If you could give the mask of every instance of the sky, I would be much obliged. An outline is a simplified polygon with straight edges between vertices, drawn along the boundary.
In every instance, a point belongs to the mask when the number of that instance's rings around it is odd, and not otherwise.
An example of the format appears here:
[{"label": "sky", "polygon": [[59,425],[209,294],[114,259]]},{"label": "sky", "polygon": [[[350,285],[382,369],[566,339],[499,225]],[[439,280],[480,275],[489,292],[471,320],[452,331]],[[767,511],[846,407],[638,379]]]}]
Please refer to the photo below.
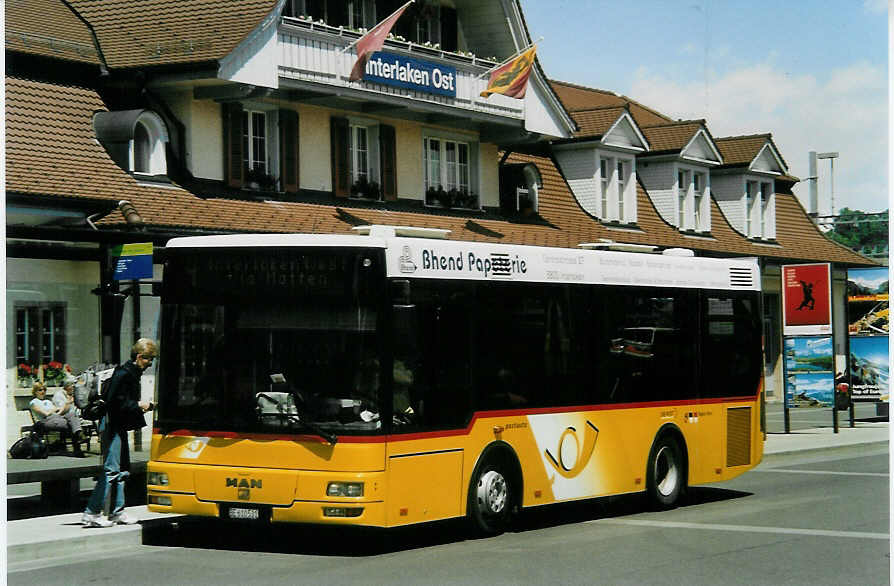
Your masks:
[{"label": "sky", "polygon": [[676,119],[705,119],[712,137],[770,133],[791,174],[802,179],[794,191],[807,207],[808,151],[839,152],[833,171],[829,159],[818,161],[819,213],[830,214],[830,199],[837,211],[844,207],[870,212],[888,209],[888,20],[886,0],[627,0],[520,0],[532,38],[544,37],[537,50],[541,65],[549,78],[620,93]]}]

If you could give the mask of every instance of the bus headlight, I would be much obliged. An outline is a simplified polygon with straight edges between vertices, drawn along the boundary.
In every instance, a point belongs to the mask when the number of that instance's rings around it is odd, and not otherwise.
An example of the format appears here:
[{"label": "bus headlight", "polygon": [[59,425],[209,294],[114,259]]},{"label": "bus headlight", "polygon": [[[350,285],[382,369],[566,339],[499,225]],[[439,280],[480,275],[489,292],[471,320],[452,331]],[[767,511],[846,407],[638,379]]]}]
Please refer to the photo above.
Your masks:
[{"label": "bus headlight", "polygon": [[150,485],[165,486],[169,486],[169,481],[167,473],[161,472],[149,472],[147,475],[147,483]]},{"label": "bus headlight", "polygon": [[361,482],[330,482],[327,487],[327,496],[332,497],[359,497],[363,496],[364,490],[364,484]]},{"label": "bus headlight", "polygon": [[148,495],[148,504],[152,504],[164,506],[172,506],[172,498],[168,496],[164,496]]}]

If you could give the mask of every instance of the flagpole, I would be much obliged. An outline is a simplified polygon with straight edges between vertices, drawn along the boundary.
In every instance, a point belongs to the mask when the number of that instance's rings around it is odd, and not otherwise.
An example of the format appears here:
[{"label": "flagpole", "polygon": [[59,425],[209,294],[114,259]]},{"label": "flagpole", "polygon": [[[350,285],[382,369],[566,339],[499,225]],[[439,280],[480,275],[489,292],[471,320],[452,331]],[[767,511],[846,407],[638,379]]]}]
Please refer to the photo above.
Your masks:
[{"label": "flagpole", "polygon": [[410,4],[414,3],[416,0],[410,0],[390,14],[387,18],[383,19],[367,32],[363,34],[341,50],[342,53],[345,53],[364,37],[370,33],[383,23],[390,19],[392,17],[399,12],[403,10]]},{"label": "flagpole", "polygon": [[492,67],[486,71],[474,77],[475,80],[479,79],[488,74],[495,69],[499,68],[508,63],[514,59],[519,55],[524,52],[528,50],[535,45],[543,41],[542,35],[540,38],[526,46],[521,49],[517,50],[514,54],[509,57],[502,62]]}]

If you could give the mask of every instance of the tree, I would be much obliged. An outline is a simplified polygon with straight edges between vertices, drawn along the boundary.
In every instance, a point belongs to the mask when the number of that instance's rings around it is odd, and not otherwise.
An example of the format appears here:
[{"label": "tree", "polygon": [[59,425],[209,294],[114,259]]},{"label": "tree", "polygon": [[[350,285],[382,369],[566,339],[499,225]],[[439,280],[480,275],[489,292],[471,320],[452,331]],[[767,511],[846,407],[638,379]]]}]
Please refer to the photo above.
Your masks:
[{"label": "tree", "polygon": [[859,210],[851,210],[845,207],[841,209],[833,221],[832,228],[827,234],[832,239],[854,250],[880,250],[887,247],[888,241],[888,209],[880,213],[865,213]]}]

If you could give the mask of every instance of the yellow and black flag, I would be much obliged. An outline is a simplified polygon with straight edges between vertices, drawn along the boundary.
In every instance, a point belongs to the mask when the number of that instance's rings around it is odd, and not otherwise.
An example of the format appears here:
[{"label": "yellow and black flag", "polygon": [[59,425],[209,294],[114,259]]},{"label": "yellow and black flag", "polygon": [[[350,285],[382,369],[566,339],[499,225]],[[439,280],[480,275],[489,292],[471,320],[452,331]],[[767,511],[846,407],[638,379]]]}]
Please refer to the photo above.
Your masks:
[{"label": "yellow and black flag", "polygon": [[528,81],[536,53],[536,45],[534,45],[510,61],[494,70],[490,75],[488,86],[480,95],[485,98],[494,93],[520,99],[524,98]]}]

